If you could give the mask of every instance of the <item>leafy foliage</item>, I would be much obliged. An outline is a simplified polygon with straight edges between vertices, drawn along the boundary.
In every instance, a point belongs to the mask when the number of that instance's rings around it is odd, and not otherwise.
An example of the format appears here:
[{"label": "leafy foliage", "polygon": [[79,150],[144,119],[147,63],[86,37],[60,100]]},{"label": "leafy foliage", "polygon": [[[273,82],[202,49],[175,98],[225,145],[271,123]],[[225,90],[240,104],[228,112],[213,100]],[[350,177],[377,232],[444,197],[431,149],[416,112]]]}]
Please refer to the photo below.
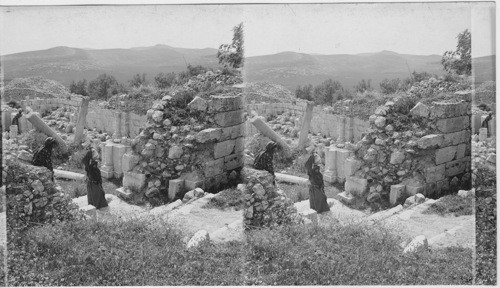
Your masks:
[{"label": "leafy foliage", "polygon": [[233,28],[233,38],[231,44],[224,44],[220,45],[217,55],[220,64],[233,68],[238,68],[242,67],[244,59],[244,49],[243,26],[242,22]]},{"label": "leafy foliage", "polygon": [[380,86],[381,92],[384,94],[391,94],[395,93],[399,91],[406,91],[408,88],[408,81],[405,81],[398,78],[390,80],[386,78],[379,84]]},{"label": "leafy foliage", "polygon": [[86,79],[84,79],[77,82],[73,81],[72,82],[70,85],[70,92],[76,94],[84,96],[88,96],[87,86],[88,86]]},{"label": "leafy foliage", "polygon": [[446,51],[443,55],[441,63],[446,71],[458,74],[459,75],[471,75],[471,67],[472,69],[471,60],[471,34],[467,28],[466,30],[458,34],[457,38],[458,40],[457,46],[455,51]]},{"label": "leafy foliage", "polygon": [[156,87],[157,87],[160,89],[164,89],[168,88],[172,86],[176,83],[176,74],[173,72],[171,72],[167,74],[163,73],[159,73],[154,79]]},{"label": "leafy foliage", "polygon": [[125,92],[126,90],[122,85],[118,83],[116,79],[112,75],[104,74],[99,75],[96,79],[89,82],[88,88],[88,92],[92,100],[93,99],[103,99],[105,100],[116,94]]},{"label": "leafy foliage", "polygon": [[354,89],[356,92],[360,92],[362,93],[366,91],[370,91],[374,89],[371,86],[371,79],[365,80],[366,79],[362,79],[355,87],[354,85]]},{"label": "leafy foliage", "polygon": [[302,87],[299,85],[295,92],[295,96],[300,99],[306,99],[304,100],[314,101],[318,105],[333,105],[337,101],[345,99],[352,98],[351,94],[348,90],[344,89],[339,81],[335,81],[331,79],[329,79],[314,87],[310,84]]},{"label": "leafy foliage", "polygon": [[146,74],[145,73],[141,74],[143,75],[139,74],[134,75],[132,80],[129,80],[129,84],[131,87],[135,87],[146,86],[147,84],[146,78]]}]

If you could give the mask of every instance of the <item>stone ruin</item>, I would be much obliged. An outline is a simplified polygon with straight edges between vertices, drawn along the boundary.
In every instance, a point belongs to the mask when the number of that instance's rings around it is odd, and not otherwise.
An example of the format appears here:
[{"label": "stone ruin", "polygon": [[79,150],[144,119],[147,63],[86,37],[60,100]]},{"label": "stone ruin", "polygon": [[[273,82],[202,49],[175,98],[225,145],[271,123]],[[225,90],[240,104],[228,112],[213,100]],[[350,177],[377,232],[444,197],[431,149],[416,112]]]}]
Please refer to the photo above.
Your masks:
[{"label": "stone ruin", "polygon": [[166,96],[147,111],[147,122],[141,132],[131,141],[130,145],[109,141],[103,144],[102,163],[101,171],[104,178],[123,177],[123,187],[117,190],[126,199],[138,194],[144,194],[150,202],[159,204],[183,197],[185,192],[198,188],[211,192],[217,192],[225,187],[239,183],[241,169],[243,165],[244,137],[243,112],[243,101],[241,96],[217,95],[206,98],[196,97],[185,108],[179,107],[171,96]]},{"label": "stone ruin", "polygon": [[301,217],[298,213],[292,201],[288,197],[273,184],[274,177],[268,172],[263,170],[257,170],[245,167],[242,172],[245,184],[244,188],[245,194],[244,198],[245,202],[243,214],[244,219],[243,222],[245,229],[251,229],[265,227],[271,227],[284,224],[297,223],[301,221]]},{"label": "stone ruin", "polygon": [[394,205],[404,202],[407,197],[420,193],[428,197],[435,197],[456,192],[460,189],[469,189],[471,184],[470,166],[471,160],[471,131],[470,127],[471,109],[470,92],[456,92],[456,97],[462,100],[455,102],[433,102],[429,105],[418,102],[411,110],[409,114],[405,115],[398,111],[398,104],[390,101],[383,106],[378,107],[374,115],[370,116],[370,127],[363,139],[355,143],[346,143],[327,147],[325,153],[325,181],[332,183],[344,183],[345,191],[339,195],[344,202],[365,205],[369,203],[378,203]]}]

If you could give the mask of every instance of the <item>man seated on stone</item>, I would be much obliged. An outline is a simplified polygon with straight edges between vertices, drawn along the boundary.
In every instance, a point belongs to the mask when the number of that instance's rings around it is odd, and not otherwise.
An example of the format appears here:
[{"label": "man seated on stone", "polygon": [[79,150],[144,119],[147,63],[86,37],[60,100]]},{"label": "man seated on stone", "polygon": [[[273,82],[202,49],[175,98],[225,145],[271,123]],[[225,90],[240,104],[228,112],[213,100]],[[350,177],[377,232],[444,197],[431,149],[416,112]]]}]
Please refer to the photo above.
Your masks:
[{"label": "man seated on stone", "polygon": [[55,139],[51,137],[48,137],[45,141],[44,145],[35,150],[33,157],[32,164],[36,166],[40,166],[45,167],[51,171],[52,173],[52,181],[54,181],[54,173],[52,163],[52,154],[53,148],[57,143]]},{"label": "man seated on stone", "polygon": [[274,153],[276,149],[278,146],[275,142],[271,141],[266,144],[266,145],[265,149],[259,153],[255,159],[254,164],[254,168],[260,170],[264,170],[268,171],[272,176],[273,174],[273,183],[275,186],[275,177],[273,165],[273,159]]},{"label": "man seated on stone", "polygon": [[320,159],[319,155],[312,152],[305,164],[305,168],[306,168],[309,179],[310,184],[309,189],[309,196],[310,208],[320,213],[330,211],[330,207],[329,207],[324,189],[323,175],[320,171],[320,166],[315,163],[320,163]]}]

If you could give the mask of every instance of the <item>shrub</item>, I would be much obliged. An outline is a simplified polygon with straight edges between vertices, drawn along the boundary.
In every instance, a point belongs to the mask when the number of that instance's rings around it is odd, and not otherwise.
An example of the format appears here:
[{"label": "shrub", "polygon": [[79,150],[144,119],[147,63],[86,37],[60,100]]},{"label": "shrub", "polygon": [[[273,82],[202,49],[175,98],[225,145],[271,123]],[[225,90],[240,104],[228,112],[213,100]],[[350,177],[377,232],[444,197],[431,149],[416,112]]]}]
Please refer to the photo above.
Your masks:
[{"label": "shrub", "polygon": [[148,84],[146,80],[146,75],[145,73],[141,74],[143,75],[139,74],[134,75],[132,79],[130,80],[129,81],[129,85],[132,87],[136,87],[145,86]]},{"label": "shrub", "polygon": [[441,198],[422,213],[427,214],[438,214],[443,216],[445,215],[452,214],[455,216],[470,215],[474,214],[473,208],[474,204],[473,201],[473,197],[469,197],[463,198],[455,194],[453,195],[447,195]]},{"label": "shrub", "polygon": [[160,89],[164,89],[168,88],[172,86],[176,83],[176,74],[173,72],[167,74],[161,73],[160,73],[154,78],[156,87],[157,87]]}]

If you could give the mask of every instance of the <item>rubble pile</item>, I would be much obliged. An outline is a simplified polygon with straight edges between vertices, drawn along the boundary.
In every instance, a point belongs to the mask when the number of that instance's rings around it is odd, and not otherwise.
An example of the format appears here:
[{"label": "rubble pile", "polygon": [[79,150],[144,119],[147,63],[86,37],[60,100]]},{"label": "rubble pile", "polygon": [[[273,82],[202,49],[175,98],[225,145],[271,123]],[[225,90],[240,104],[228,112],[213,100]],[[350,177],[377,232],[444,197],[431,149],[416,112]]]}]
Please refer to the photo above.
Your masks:
[{"label": "rubble pile", "polygon": [[31,225],[34,223],[49,223],[71,219],[79,217],[78,208],[71,203],[71,199],[67,196],[55,186],[51,179],[52,173],[44,167],[39,167],[26,164],[20,163],[12,156],[5,156],[5,168],[2,172],[3,182],[6,183],[7,204],[7,211],[9,219],[9,225],[18,225],[23,227]]},{"label": "rubble pile", "polygon": [[265,227],[269,227],[286,224],[299,223],[301,218],[291,200],[287,198],[283,192],[278,190],[273,183],[273,176],[266,171],[253,169],[245,167],[242,172],[245,183],[245,207],[243,212],[244,218],[244,225],[245,229],[249,229]]}]

